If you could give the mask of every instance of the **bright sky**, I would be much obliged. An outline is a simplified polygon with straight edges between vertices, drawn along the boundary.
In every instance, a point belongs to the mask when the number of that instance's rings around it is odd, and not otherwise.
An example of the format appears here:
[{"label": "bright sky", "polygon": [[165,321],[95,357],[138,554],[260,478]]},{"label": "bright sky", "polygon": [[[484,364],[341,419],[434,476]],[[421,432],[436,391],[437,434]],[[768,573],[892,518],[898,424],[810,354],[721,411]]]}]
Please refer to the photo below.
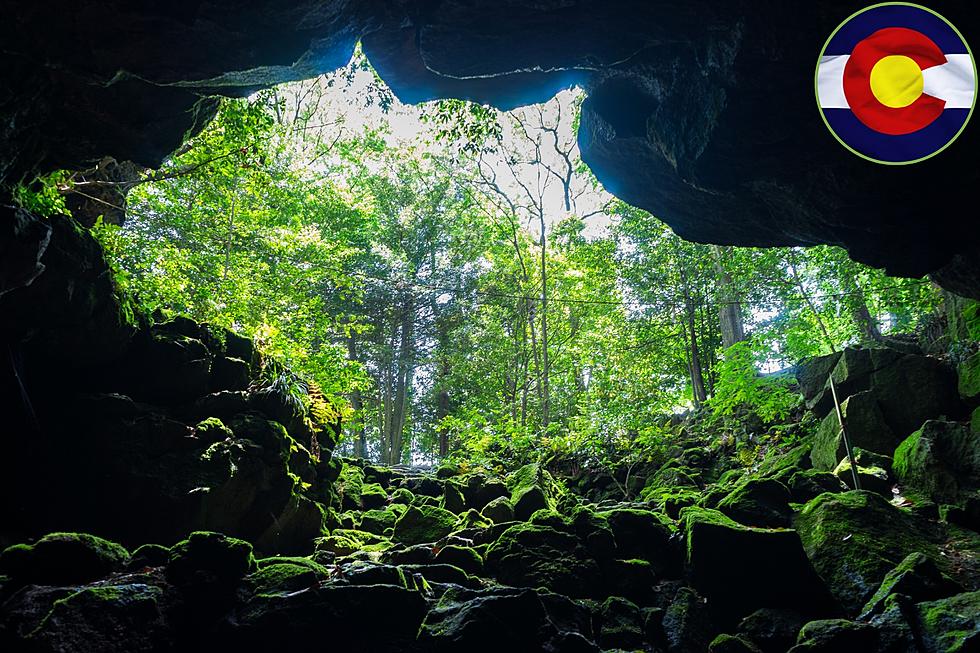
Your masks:
[{"label": "bright sky", "polygon": [[[521,183],[542,199],[547,224],[551,225],[566,217],[562,186],[558,179],[537,165],[508,165],[505,153],[517,153],[520,160],[531,160],[538,142],[542,163],[560,172],[565,165],[554,145],[554,136],[540,127],[557,128],[559,146],[569,153],[574,164],[579,165],[580,156],[573,128],[575,106],[582,93],[579,88],[564,90],[546,104],[524,107],[501,115],[500,121],[503,127],[503,141],[500,151],[484,155],[483,168],[488,176],[494,177],[507,194],[516,198],[524,196]],[[368,128],[377,128],[387,123],[389,131],[386,141],[393,147],[415,146],[433,150],[445,148],[444,144],[435,142],[433,126],[422,122],[420,106],[403,104],[384,86],[379,86],[378,78],[369,70],[356,69],[352,77],[346,79],[344,70],[310,81],[289,85],[285,94],[290,103],[312,83],[318,84],[323,93],[318,113],[325,124],[340,119],[345,136],[353,136]],[[572,180],[573,213],[586,217],[586,237],[598,237],[606,234],[610,219],[599,210],[613,198],[588,175],[576,173]],[[386,114],[377,100],[382,92],[393,100]],[[538,226],[526,219],[525,227],[535,234]],[[515,127],[515,117],[526,126],[527,132]],[[330,129],[335,135],[337,127],[331,125]]]}]

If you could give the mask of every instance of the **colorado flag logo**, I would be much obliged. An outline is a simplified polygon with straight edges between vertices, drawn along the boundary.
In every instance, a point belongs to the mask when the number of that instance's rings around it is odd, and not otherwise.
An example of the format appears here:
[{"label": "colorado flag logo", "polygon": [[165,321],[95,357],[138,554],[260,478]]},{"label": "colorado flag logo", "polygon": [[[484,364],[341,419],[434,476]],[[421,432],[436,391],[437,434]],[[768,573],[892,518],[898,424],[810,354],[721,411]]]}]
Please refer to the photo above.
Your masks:
[{"label": "colorado flag logo", "polygon": [[843,145],[860,156],[882,164],[905,164],[918,162],[937,154],[950,145],[967,125],[977,97],[976,66],[965,39],[953,25],[940,15],[921,6],[904,3],[886,3],[869,7],[851,16],[834,31],[821,52],[816,74],[817,101],[827,126]]}]

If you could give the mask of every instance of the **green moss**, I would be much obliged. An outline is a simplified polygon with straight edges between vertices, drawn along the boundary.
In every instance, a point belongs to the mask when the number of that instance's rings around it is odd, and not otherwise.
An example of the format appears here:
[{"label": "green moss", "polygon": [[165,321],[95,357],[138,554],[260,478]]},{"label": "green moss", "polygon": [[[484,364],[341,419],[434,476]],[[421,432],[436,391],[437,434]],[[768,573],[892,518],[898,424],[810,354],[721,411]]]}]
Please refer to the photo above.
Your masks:
[{"label": "green moss", "polygon": [[177,584],[215,583],[222,584],[234,584],[241,578],[256,569],[256,563],[250,543],[218,533],[202,531],[190,533],[188,538],[178,543],[172,547],[166,574],[169,580]]},{"label": "green moss", "polygon": [[366,483],[361,486],[360,497],[360,502],[361,506],[367,509],[371,509],[378,508],[386,504],[388,500],[388,494],[380,484],[374,483]]},{"label": "green moss", "polygon": [[922,603],[917,606],[927,650],[945,653],[957,653],[975,650],[980,641],[980,591],[975,591],[936,601]]},{"label": "green moss", "polygon": [[469,574],[479,575],[483,570],[483,558],[474,548],[465,546],[453,545],[448,545],[440,549],[435,557],[436,563],[452,565],[461,569]]},{"label": "green moss", "polygon": [[456,528],[458,530],[477,528],[482,529],[490,527],[494,523],[474,509],[470,509],[458,517]]},{"label": "green moss", "polygon": [[393,527],[399,515],[396,511],[385,509],[377,509],[375,510],[369,510],[362,513],[360,523],[360,529],[367,532],[379,535],[383,535],[386,530]]},{"label": "green moss", "polygon": [[[277,559],[281,561],[268,563],[276,558],[265,559],[259,570],[246,577],[245,582],[254,593],[266,595],[297,591],[314,586],[318,581],[329,577],[326,568],[311,560],[305,559]],[[296,561],[303,560],[302,564]]]},{"label": "green moss", "polygon": [[393,539],[398,542],[406,544],[414,544],[434,542],[446,536],[454,530],[457,518],[453,513],[438,507],[422,505],[424,506],[411,506],[395,521]]},{"label": "green moss", "polygon": [[958,366],[958,386],[959,394],[965,399],[972,402],[976,400],[980,395],[980,353],[976,353]]},{"label": "green moss", "polygon": [[748,640],[738,636],[727,634],[720,634],[709,644],[708,653],[761,653],[761,650],[753,643]]},{"label": "green moss", "polygon": [[197,437],[208,442],[217,442],[234,436],[231,430],[219,419],[215,417],[210,417],[196,424],[195,429]]},{"label": "green moss", "polygon": [[482,510],[482,516],[495,524],[509,522],[515,519],[513,507],[510,501],[507,497],[498,497],[487,503]]},{"label": "green moss", "polygon": [[391,499],[391,503],[394,504],[409,505],[413,503],[415,496],[408,488],[397,488],[392,494]]},{"label": "green moss", "polygon": [[925,525],[912,514],[892,505],[880,495],[865,491],[850,491],[837,494],[824,493],[807,503],[797,516],[794,522],[806,552],[814,568],[843,606],[852,614],[856,614],[875,592],[888,572],[901,562],[910,552],[919,551],[932,558],[938,557],[938,552]]},{"label": "green moss", "polygon": [[350,506],[360,506],[361,494],[364,483],[364,473],[362,469],[354,465],[344,464],[336,483],[336,489],[339,495],[344,501],[345,507]]},{"label": "green moss", "polygon": [[9,547],[0,554],[0,574],[8,575],[17,582],[28,582],[41,584],[80,583],[98,579],[120,569],[129,562],[130,556],[127,550],[118,544],[90,534],[60,532],[46,535],[33,544],[20,544]]}]

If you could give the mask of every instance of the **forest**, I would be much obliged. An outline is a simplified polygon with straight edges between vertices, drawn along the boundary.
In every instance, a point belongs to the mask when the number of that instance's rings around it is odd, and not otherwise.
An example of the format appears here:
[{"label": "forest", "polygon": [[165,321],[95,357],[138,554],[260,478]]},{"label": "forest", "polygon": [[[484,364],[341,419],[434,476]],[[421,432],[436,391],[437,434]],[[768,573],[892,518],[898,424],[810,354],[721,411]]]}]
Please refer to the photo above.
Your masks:
[{"label": "forest", "polygon": [[[661,424],[673,414],[702,409],[720,417],[749,406],[768,424],[785,420],[797,404],[787,371],[804,358],[912,332],[935,312],[942,296],[927,280],[894,278],[852,261],[837,247],[751,249],[689,243],[649,214],[607,194],[581,160],[575,136],[582,92],[571,88],[549,102],[508,112],[449,99],[412,108],[397,101],[359,54],[344,70],[223,103],[215,121],[158,169],[131,181],[122,227],[104,218],[94,227],[120,282],[146,309],[234,328],[255,337],[262,348],[316,384],[345,422],[342,452],[384,463],[432,464],[448,456],[478,464],[517,465],[547,455],[580,458],[586,464],[606,464],[629,451],[665,445]],[[51,200],[87,194],[84,176],[51,178]]]}]

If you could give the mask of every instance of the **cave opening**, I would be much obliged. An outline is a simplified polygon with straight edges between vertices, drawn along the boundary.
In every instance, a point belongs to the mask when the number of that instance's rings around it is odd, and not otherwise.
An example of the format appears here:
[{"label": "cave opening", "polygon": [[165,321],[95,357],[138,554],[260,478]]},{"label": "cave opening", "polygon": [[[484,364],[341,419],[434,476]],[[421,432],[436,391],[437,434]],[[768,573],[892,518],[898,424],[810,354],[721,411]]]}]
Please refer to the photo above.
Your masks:
[{"label": "cave opening", "polygon": [[[821,41],[848,12],[840,1],[797,9],[617,2],[514,2],[492,9],[479,2],[265,4],[231,11],[220,2],[172,10],[92,2],[69,20],[21,9],[6,36],[5,154],[0,155],[0,391],[5,449],[0,466],[0,646],[14,650],[187,650],[315,644],[329,633],[343,643],[382,651],[517,650],[594,651],[968,650],[980,636],[980,449],[977,444],[980,364],[974,229],[950,216],[978,174],[966,156],[978,137],[970,130],[941,157],[910,170],[869,168],[822,132],[808,80]],[[968,31],[977,20],[957,1],[942,10]]]}]

